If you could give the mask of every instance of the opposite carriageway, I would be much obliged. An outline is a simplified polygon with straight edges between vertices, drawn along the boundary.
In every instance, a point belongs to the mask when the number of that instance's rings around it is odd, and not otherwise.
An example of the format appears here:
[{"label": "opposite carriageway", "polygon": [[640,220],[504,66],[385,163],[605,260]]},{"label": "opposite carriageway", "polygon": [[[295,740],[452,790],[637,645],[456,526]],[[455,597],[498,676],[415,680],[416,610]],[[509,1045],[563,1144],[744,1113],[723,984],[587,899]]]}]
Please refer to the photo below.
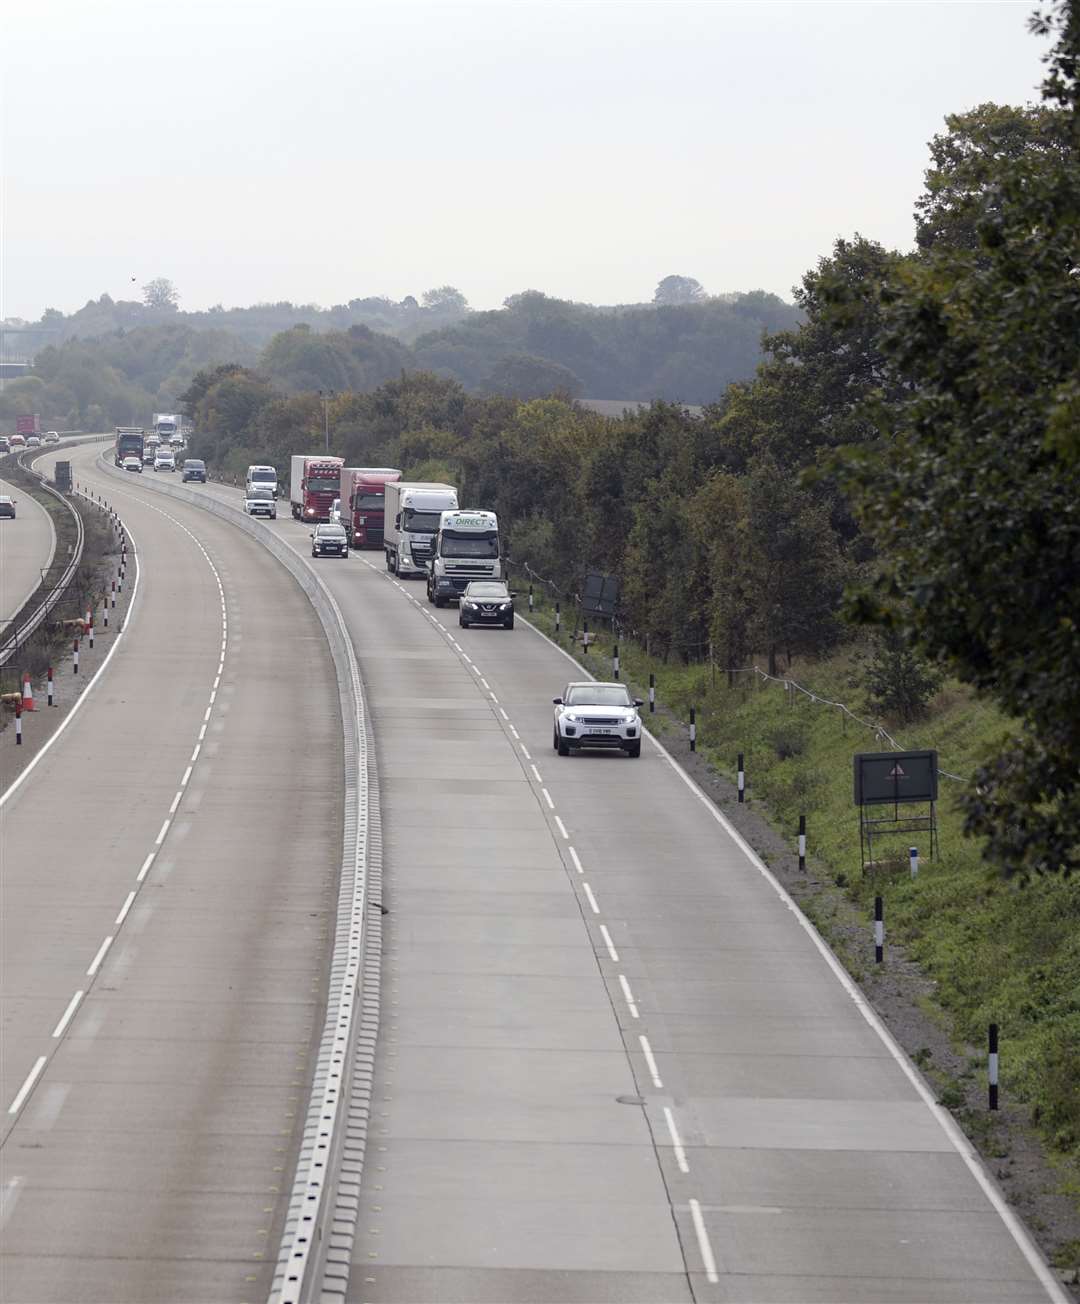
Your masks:
[{"label": "opposite carriageway", "polygon": [[[665,754],[650,742],[637,765],[609,755],[560,760],[550,750],[550,697],[581,672],[534,632],[461,631],[424,603],[421,587],[394,580],[356,553],[348,563],[314,563],[345,619],[363,675],[376,743],[386,826],[384,1002],[360,1202],[343,1223],[328,1285],[355,1300],[622,1299],[947,1301],[1065,1299],[1054,1279],[964,1141],[777,884]],[[265,529],[303,554],[306,529],[285,519]],[[212,485],[189,492],[232,505],[239,497]]]}]

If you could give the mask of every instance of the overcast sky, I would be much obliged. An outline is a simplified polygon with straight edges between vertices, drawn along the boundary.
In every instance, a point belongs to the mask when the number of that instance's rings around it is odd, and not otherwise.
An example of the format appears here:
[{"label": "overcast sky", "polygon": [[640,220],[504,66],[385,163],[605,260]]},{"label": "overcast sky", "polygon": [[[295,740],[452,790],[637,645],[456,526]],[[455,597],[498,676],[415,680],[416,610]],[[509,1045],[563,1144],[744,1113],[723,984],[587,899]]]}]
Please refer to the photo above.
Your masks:
[{"label": "overcast sky", "polygon": [[400,298],[449,282],[477,307],[493,307],[523,288],[600,304],[646,300],[666,273],[696,276],[711,293],[761,288],[785,295],[837,236],[858,231],[895,248],[911,246],[913,206],[927,161],[926,143],[949,114],[986,101],[1021,103],[1037,99],[1044,43],[1025,32],[1033,0],[1016,3],[734,3],[637,0],[305,0],[36,0],[5,6],[2,37],[2,203],[0,315],[36,318],[49,305],[69,312],[94,296],[132,297],[153,276],[173,279],[187,309],[285,299],[326,305],[372,294]]}]

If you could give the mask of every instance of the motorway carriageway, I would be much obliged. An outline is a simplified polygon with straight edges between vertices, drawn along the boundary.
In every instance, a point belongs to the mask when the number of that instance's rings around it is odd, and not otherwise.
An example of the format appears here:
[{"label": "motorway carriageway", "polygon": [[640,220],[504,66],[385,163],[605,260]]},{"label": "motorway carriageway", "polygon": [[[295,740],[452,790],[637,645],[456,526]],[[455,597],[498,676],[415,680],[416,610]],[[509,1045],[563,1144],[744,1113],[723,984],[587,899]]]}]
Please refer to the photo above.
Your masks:
[{"label": "motorway carriageway", "polygon": [[3,996],[0,1133],[0,1296],[4,1304],[262,1300],[268,1295],[298,1148],[314,1044],[322,1019],[331,921],[342,837],[342,736],[336,684],[321,625],[293,579],[258,544],[201,511],[152,494],[138,475],[120,484],[92,465],[101,445],[63,450],[77,479],[118,506],[138,553],[138,586],[127,626],[99,680],[0,810],[0,990]]},{"label": "motorway carriageway", "polygon": [[[582,672],[533,629],[459,631],[455,610],[429,608],[420,583],[386,575],[378,552],[312,562],[342,608],[361,666],[376,743],[384,828],[384,969],[375,1090],[347,1295],[354,1302],[537,1301],[943,1302],[1064,1300],[1065,1296],[962,1136],[766,869],[658,745],[647,739],[640,761],[605,753],[559,759],[552,749],[551,698]],[[306,556],[309,530],[286,515],[269,527]],[[240,494],[212,484],[196,490],[238,504]]]},{"label": "motorway carriageway", "polygon": [[8,495],[16,500],[16,518],[0,518],[0,633],[7,634],[6,625],[20,610],[41,583],[43,572],[51,565],[56,545],[55,532],[50,515],[33,496],[16,486],[0,479],[0,495]]}]

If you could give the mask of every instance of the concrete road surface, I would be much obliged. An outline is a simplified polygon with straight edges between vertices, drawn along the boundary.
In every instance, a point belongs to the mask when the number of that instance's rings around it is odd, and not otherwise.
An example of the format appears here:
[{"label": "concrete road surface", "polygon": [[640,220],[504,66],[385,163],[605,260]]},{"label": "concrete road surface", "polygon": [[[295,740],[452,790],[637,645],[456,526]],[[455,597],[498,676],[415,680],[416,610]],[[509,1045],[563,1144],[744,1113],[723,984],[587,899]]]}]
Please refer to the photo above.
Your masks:
[{"label": "concrete road surface", "polygon": [[142,573],[127,634],[83,707],[0,811],[0,977],[3,1053],[0,1063],[0,1299],[7,1304],[251,1300],[266,1297],[297,1150],[314,1038],[321,1027],[328,941],[341,849],[341,733],[337,689],[320,625],[294,581],[256,544],[196,509],[163,503],[135,483],[119,485],[92,470],[93,446],[70,455],[79,475],[118,504],[137,544]]},{"label": "concrete road surface", "polygon": [[10,483],[0,480],[0,494],[16,498],[16,518],[0,518],[0,629],[4,628],[40,584],[42,575],[52,561],[56,544],[55,531],[49,514],[30,494]]},{"label": "concrete road surface", "polygon": [[[390,580],[378,553],[315,561],[348,620],[370,700],[384,811],[385,969],[375,1097],[347,1298],[377,1304],[462,1301],[711,1301],[746,1304],[931,1304],[1062,1299],[1048,1270],[906,1060],[888,1042],[777,886],[661,751],[648,740],[638,761],[616,753],[558,757],[552,748],[552,700],[579,671],[531,629],[459,631],[456,611],[429,608],[420,582]],[[307,528],[284,517],[273,528],[307,553]]]}]

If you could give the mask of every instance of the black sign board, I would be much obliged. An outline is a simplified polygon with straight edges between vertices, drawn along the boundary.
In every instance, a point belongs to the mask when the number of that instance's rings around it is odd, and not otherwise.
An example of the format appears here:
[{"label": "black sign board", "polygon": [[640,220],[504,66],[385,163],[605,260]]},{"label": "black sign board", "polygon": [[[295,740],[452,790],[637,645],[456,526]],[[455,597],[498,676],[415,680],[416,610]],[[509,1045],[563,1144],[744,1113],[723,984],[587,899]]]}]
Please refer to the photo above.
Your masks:
[{"label": "black sign board", "polygon": [[854,799],[856,805],[892,804],[916,802],[936,802],[938,793],[938,758],[936,750],[856,754],[854,758]]},{"label": "black sign board", "polygon": [[63,491],[70,491],[72,483],[71,470],[71,466],[69,461],[58,461],[55,465],[55,470],[54,474],[56,487]]},{"label": "black sign board", "polygon": [[585,578],[582,600],[582,608],[587,613],[609,618],[614,615],[618,597],[619,582],[616,576],[608,576],[590,572]]}]

